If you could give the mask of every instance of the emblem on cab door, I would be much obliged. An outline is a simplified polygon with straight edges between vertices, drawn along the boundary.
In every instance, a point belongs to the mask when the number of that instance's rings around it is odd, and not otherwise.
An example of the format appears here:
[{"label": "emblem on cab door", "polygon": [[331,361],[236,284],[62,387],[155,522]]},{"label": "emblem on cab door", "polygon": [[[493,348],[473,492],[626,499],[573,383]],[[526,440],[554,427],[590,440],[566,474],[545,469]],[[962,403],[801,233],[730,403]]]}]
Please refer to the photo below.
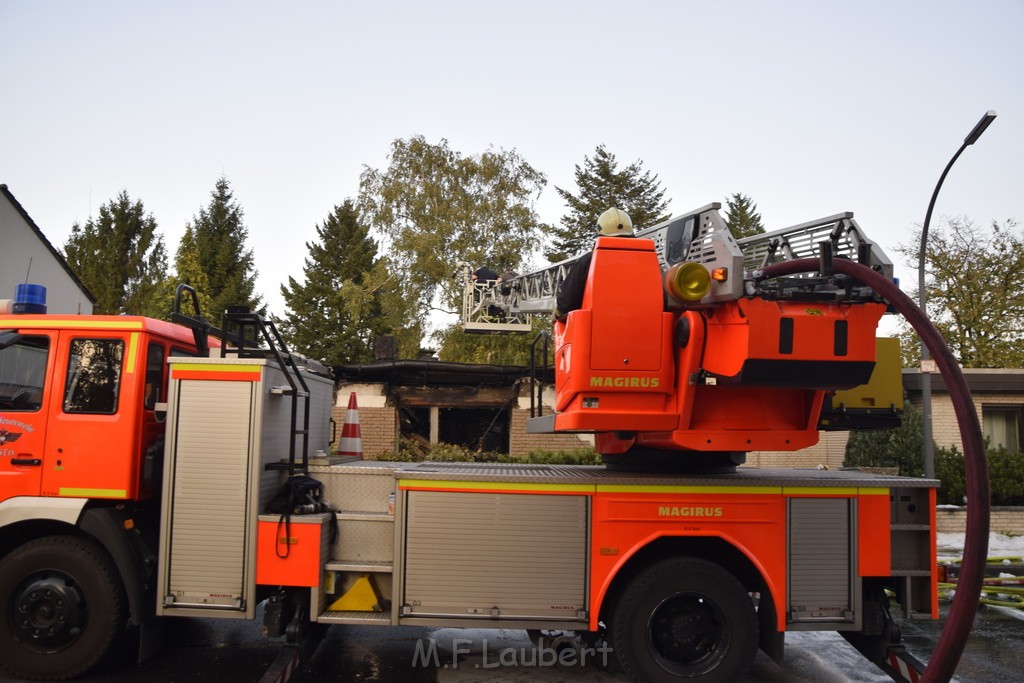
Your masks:
[{"label": "emblem on cab door", "polygon": [[11,432],[5,429],[0,429],[0,445],[18,440],[23,434],[19,432]]}]

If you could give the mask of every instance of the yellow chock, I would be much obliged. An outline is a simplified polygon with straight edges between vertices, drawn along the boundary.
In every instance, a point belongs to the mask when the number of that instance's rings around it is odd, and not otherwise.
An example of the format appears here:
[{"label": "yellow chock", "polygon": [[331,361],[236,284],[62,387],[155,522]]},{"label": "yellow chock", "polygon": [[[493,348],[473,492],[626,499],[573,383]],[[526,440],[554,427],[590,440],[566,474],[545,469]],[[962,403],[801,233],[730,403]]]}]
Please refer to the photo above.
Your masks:
[{"label": "yellow chock", "polygon": [[379,612],[383,611],[383,600],[373,579],[370,574],[362,574],[349,589],[328,608],[331,611],[348,611]]}]

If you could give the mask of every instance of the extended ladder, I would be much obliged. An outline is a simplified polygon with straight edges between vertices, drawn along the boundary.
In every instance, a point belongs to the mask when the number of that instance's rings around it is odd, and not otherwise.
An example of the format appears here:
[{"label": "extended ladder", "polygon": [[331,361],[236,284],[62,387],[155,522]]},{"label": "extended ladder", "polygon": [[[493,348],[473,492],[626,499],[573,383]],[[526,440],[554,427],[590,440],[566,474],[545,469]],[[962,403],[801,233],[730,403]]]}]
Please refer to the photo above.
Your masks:
[{"label": "extended ladder", "polygon": [[[753,294],[754,283],[749,281],[754,273],[773,263],[803,258],[819,258],[823,256],[822,243],[827,244],[831,257],[847,258],[867,264],[888,278],[893,276],[893,264],[881,249],[866,236],[849,211],[779,230],[737,240],[733,238],[719,212],[721,203],[712,203],[637,232],[637,237],[653,239],[663,271],[682,261],[696,261],[709,269],[726,268],[733,275],[725,282],[715,282],[702,304],[739,298],[745,294]],[[529,333],[533,315],[548,315],[555,309],[555,297],[577,256],[532,272],[504,281],[474,282],[469,264],[460,264],[460,276],[463,282],[462,324],[467,333]]]}]

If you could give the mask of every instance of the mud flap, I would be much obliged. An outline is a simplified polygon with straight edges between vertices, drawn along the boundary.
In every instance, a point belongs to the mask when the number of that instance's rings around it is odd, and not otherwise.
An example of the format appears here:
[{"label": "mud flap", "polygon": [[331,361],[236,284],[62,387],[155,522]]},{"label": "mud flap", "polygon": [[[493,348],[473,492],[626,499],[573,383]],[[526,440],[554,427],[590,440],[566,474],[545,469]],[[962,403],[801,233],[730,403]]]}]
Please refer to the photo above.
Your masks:
[{"label": "mud flap", "polygon": [[918,683],[926,666],[906,649],[901,642],[901,632],[898,625],[893,621],[889,609],[889,600],[880,584],[872,582],[865,582],[864,591],[864,631],[860,633],[848,632],[840,632],[843,637],[869,660],[881,669],[895,681]]}]

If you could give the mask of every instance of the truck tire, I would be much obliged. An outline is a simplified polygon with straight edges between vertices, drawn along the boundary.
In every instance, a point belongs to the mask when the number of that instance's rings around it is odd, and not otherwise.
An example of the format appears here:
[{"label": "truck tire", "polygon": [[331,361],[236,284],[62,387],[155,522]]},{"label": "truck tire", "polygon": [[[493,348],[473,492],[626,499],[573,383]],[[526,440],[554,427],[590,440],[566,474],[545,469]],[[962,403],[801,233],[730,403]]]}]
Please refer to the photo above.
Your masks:
[{"label": "truck tire", "polygon": [[736,578],[720,566],[698,558],[670,558],[647,567],[632,580],[616,604],[611,625],[614,649],[622,668],[636,680],[656,682],[685,679],[705,681],[730,681],[738,679],[754,660],[758,641],[758,622],[751,597]]},{"label": "truck tire", "polygon": [[93,666],[108,652],[125,621],[125,609],[121,586],[112,563],[105,550],[89,539],[73,536],[49,536],[25,543],[0,560],[0,603],[3,613],[0,623],[0,662],[18,676],[29,678],[62,679],[77,676]]}]

